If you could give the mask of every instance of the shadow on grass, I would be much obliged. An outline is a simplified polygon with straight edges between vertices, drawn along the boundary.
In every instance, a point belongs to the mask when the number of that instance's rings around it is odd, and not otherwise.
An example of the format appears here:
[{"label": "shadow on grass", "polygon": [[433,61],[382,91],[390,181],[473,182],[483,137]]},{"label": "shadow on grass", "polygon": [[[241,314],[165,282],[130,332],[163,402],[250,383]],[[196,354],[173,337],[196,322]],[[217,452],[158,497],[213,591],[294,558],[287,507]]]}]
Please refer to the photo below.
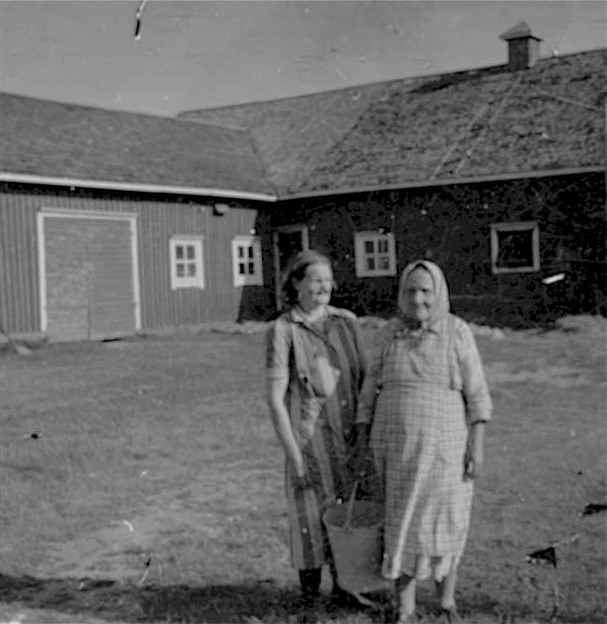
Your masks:
[{"label": "shadow on grass", "polygon": [[294,588],[279,588],[271,580],[238,585],[217,585],[194,587],[184,585],[168,586],[140,586],[120,583],[110,580],[76,579],[42,579],[26,576],[15,577],[0,574],[0,601],[4,603],[17,602],[30,609],[48,609],[72,615],[77,615],[117,622],[165,622],[223,624],[279,624],[297,624],[335,621],[382,622],[388,617],[386,607],[379,613],[353,603],[346,605],[338,604],[326,596],[311,610],[306,610],[299,604],[299,592]]},{"label": "shadow on grass", "polygon": [[[26,576],[13,577],[0,573],[0,603],[16,603],[28,609],[50,610],[79,617],[123,624],[137,623],[222,624],[384,624],[394,621],[395,613],[386,594],[372,596],[378,608],[365,607],[352,600],[347,605],[325,596],[310,610],[301,606],[297,589],[277,587],[272,580],[236,585],[213,585],[202,587],[182,585],[165,586],[124,584],[111,580],[77,579],[42,579]],[[458,603],[465,624],[528,624],[537,621],[528,607],[521,604],[500,604],[482,592],[465,598]],[[422,591],[418,603],[418,613],[425,624],[444,622],[438,615],[432,592]],[[565,618],[558,622],[573,624],[600,622],[601,619]],[[549,621],[548,617],[539,621]]]}]

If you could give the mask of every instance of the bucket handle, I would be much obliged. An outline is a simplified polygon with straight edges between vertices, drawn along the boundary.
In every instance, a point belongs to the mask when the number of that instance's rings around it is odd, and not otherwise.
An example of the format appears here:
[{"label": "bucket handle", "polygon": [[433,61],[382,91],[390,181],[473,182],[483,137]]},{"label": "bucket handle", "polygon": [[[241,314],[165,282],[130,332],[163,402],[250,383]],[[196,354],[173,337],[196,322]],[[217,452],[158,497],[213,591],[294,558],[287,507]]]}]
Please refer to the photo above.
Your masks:
[{"label": "bucket handle", "polygon": [[351,529],[351,525],[354,503],[356,495],[360,482],[358,479],[354,484],[351,494],[347,503],[346,518],[344,526],[344,530],[348,531]]}]

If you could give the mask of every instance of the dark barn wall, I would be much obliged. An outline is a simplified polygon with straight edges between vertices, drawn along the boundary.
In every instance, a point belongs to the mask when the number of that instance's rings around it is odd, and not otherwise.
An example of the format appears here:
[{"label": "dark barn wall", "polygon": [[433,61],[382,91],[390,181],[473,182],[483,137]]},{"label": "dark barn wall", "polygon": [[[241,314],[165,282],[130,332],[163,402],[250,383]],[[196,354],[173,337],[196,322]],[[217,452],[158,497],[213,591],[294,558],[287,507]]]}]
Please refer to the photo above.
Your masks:
[{"label": "dark barn wall", "polygon": [[237,316],[234,320],[241,322],[252,320],[254,321],[265,320],[275,315],[275,302],[273,244],[271,228],[270,224],[274,211],[278,209],[276,204],[261,206],[257,212],[254,224],[249,229],[260,237],[263,275],[263,286],[244,286],[239,289],[239,296],[240,304]]},{"label": "dark barn wall", "polygon": [[40,331],[40,303],[38,281],[38,268],[36,226],[36,212],[30,208],[27,196],[19,195],[7,195],[3,193],[0,196],[0,322],[4,330],[9,332],[32,333]]},{"label": "dark barn wall", "polygon": [[[517,326],[546,321],[566,313],[605,313],[605,173],[593,173],[394,191],[381,191],[286,202],[272,213],[271,226],[306,222],[309,226],[310,246],[325,251],[334,259],[337,289],[333,302],[363,314],[390,314],[394,309],[398,278],[355,278],[354,232],[383,228],[395,234],[398,275],[409,261],[419,258],[431,258],[443,268],[449,281],[454,311],[474,321]],[[517,221],[536,221],[539,225],[540,271],[529,273],[491,274],[490,225]],[[566,271],[566,279],[549,286],[542,283],[542,279],[558,271]]]},{"label": "dark barn wall", "polygon": [[[235,235],[249,235],[255,227],[260,204],[211,198],[189,198],[176,196],[77,190],[27,185],[3,184],[0,195],[0,321],[6,331],[18,334],[40,333],[40,309],[36,215],[42,208],[58,208],[88,211],[137,213],[138,255],[142,330],[202,323],[210,321],[235,321],[240,317],[244,299],[252,298],[263,302],[266,310],[271,307],[269,289],[262,287],[241,288],[233,285],[231,240]],[[174,234],[203,235],[205,289],[170,289],[169,238]],[[212,204],[217,201],[230,205],[229,211],[221,216],[213,214]]]}]

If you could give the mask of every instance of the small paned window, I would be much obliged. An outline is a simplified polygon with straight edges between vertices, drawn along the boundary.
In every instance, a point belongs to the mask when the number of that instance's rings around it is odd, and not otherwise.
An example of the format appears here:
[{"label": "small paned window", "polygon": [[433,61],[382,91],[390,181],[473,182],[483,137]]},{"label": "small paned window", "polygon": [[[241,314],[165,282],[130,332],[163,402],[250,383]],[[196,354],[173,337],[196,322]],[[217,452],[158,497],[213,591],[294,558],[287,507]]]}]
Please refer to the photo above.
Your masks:
[{"label": "small paned window", "polygon": [[495,224],[491,226],[491,249],[492,271],[495,274],[503,273],[530,272],[538,271],[540,267],[539,254],[539,229],[536,222],[518,222],[514,223],[507,223]]},{"label": "small paned window", "polygon": [[174,290],[180,288],[204,288],[203,253],[203,241],[202,237],[177,236],[170,239],[170,257],[171,279],[171,288]]},{"label": "small paned window", "polygon": [[261,243],[258,237],[250,236],[237,236],[232,241],[233,270],[234,286],[255,285],[263,285],[261,250]]},{"label": "small paned window", "polygon": [[396,274],[396,264],[394,236],[390,233],[370,232],[356,232],[355,237],[356,277],[388,276],[392,276]]}]

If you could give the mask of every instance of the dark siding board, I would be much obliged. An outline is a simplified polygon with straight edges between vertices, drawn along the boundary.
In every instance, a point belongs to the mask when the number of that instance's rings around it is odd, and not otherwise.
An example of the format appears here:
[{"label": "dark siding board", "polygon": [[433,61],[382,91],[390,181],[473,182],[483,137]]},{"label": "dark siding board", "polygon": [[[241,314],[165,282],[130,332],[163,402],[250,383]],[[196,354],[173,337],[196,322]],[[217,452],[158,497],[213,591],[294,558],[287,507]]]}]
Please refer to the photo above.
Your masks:
[{"label": "dark siding board", "polygon": [[[231,266],[231,238],[230,234],[236,230],[234,209],[221,216],[210,214],[209,219],[214,235],[208,242],[209,273],[212,273],[212,277],[209,281],[208,287],[209,297],[209,315],[212,320],[219,320],[226,317],[226,313],[231,310],[232,291],[234,290],[230,272]],[[226,320],[235,320],[228,316]]]},{"label": "dark siding board", "polygon": [[0,321],[6,330],[16,333],[38,332],[40,328],[39,295],[37,284],[37,275],[36,228],[35,213],[28,206],[27,201],[20,197],[0,196]]},{"label": "dark siding board", "polygon": [[208,219],[214,235],[208,239],[208,263],[213,274],[208,286],[209,294],[209,320],[229,320],[236,321],[239,317],[239,313],[243,291],[242,287],[235,287],[233,283],[232,252],[232,238],[241,235],[250,235],[256,224],[257,214],[255,210],[232,207],[224,216],[213,215],[211,210]]},{"label": "dark siding board", "polygon": [[169,318],[168,297],[163,295],[163,291],[167,291],[170,287],[169,280],[169,263],[165,213],[164,206],[145,202],[140,205],[139,244],[140,266],[140,286],[142,299],[146,304],[142,310],[142,325],[143,329],[172,324]]}]

